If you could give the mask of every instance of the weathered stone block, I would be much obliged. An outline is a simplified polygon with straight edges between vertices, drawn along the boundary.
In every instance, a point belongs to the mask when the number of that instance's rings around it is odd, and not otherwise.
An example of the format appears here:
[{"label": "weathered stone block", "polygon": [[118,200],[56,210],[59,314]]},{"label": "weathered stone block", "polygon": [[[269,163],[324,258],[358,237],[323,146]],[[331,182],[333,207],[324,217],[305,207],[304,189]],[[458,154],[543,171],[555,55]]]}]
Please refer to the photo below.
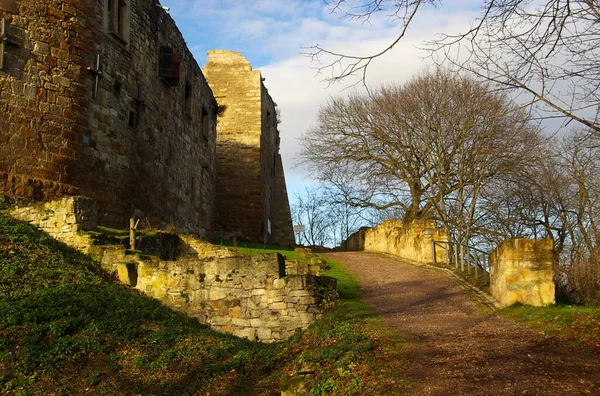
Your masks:
[{"label": "weathered stone block", "polygon": [[287,306],[287,304],[283,302],[275,302],[269,304],[269,309],[274,310],[284,310]]},{"label": "weathered stone block", "polygon": [[508,306],[518,302],[529,305],[540,306],[555,303],[555,287],[553,279],[552,246],[552,240],[539,240],[513,239],[502,242],[489,256],[490,270],[490,289],[492,296],[496,298],[501,306]]},{"label": "weathered stone block", "polygon": [[242,329],[235,329],[232,333],[237,336],[242,338],[246,338],[251,340],[255,340],[256,338],[256,330],[253,328],[244,328]]},{"label": "weathered stone block", "polygon": [[227,292],[223,288],[217,287],[212,287],[209,292],[209,299],[212,300],[219,300],[223,299],[227,297]]}]

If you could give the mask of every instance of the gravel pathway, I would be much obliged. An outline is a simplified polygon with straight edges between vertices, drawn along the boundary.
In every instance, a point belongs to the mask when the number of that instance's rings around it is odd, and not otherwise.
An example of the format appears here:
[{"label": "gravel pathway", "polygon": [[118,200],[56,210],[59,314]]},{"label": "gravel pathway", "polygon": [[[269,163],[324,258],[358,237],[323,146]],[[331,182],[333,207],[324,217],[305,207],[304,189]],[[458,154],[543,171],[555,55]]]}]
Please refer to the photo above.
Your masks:
[{"label": "gravel pathway", "polygon": [[344,252],[325,255],[345,264],[346,268],[356,273],[361,280],[365,299],[386,321],[406,336],[409,345],[407,355],[407,374],[411,385],[406,394],[423,395],[510,395],[516,394],[555,395],[600,394],[600,355],[565,345],[554,339],[521,327],[495,313],[482,313],[482,307],[474,302],[471,292],[455,286],[444,272],[411,264],[391,257],[361,252]]}]

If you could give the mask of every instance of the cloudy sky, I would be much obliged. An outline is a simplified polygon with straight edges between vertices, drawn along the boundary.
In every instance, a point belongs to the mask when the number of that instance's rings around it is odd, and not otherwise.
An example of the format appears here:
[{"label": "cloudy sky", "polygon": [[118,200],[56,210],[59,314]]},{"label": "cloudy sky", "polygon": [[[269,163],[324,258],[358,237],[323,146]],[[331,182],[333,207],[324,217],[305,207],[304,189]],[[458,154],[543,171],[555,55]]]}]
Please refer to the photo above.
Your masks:
[{"label": "cloudy sky", "polygon": [[[357,80],[352,80],[329,87],[315,69],[320,65],[302,53],[317,43],[326,48],[354,55],[371,53],[385,48],[399,33],[400,25],[386,18],[386,13],[381,13],[368,24],[343,18],[344,11],[332,12],[323,0],[160,0],[163,5],[170,7],[170,15],[174,18],[197,61],[202,67],[206,62],[206,51],[213,49],[226,49],[241,52],[266,79],[265,84],[281,111],[283,121],[280,125],[281,147],[290,199],[312,181],[302,169],[295,166],[298,156],[298,139],[315,121],[318,109],[329,97],[337,95]],[[369,68],[367,79],[369,86],[388,82],[403,82],[431,63],[418,47],[438,34],[465,31],[479,14],[480,0],[451,0],[438,7],[426,6],[421,10],[405,37],[394,50],[374,62]]]}]

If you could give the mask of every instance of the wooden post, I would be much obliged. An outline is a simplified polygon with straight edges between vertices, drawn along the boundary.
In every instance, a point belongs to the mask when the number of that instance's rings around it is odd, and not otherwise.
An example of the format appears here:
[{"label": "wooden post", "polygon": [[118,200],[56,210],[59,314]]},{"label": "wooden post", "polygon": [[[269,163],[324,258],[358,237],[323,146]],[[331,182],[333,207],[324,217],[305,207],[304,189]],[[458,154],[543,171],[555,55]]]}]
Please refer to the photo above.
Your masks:
[{"label": "wooden post", "polygon": [[130,247],[131,250],[135,250],[135,232],[136,224],[134,218],[130,218],[130,227],[129,233]]},{"label": "wooden post", "polygon": [[450,261],[451,247],[450,243],[446,243],[446,265],[450,266]]}]

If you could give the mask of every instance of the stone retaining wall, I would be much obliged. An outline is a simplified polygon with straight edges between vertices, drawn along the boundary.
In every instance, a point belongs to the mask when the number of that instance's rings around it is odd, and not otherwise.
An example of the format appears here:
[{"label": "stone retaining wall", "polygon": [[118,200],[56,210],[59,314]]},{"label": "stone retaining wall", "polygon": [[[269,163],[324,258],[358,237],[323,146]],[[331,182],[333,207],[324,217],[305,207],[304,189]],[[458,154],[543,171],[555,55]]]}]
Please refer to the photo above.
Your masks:
[{"label": "stone retaining wall", "polygon": [[120,247],[97,247],[95,252],[103,267],[116,273],[121,281],[160,301],[175,310],[197,318],[217,331],[226,332],[253,340],[272,342],[285,340],[299,330],[304,329],[321,316],[317,295],[317,277],[294,275],[286,276],[283,257],[275,253],[250,256],[232,255],[229,250],[225,254],[217,252],[208,259],[206,253],[212,245],[206,244],[200,253],[182,239],[180,257],[174,261],[161,260],[155,257],[131,253]]},{"label": "stone retaining wall", "polygon": [[140,251],[127,250],[123,245],[96,245],[93,236],[82,231],[95,228],[97,222],[94,202],[81,197],[71,197],[27,207],[18,207],[10,211],[14,217],[30,222],[61,242],[90,254],[106,269],[114,273],[120,281],[156,299],[175,310],[196,318],[216,330],[264,342],[272,342],[285,340],[299,330],[306,328],[321,316],[318,294],[320,278],[311,274],[317,274],[322,263],[315,261],[309,264],[292,261],[288,262],[278,253],[246,256],[229,249],[202,241],[190,236],[179,236],[167,233],[160,233],[139,241],[137,247]]}]

